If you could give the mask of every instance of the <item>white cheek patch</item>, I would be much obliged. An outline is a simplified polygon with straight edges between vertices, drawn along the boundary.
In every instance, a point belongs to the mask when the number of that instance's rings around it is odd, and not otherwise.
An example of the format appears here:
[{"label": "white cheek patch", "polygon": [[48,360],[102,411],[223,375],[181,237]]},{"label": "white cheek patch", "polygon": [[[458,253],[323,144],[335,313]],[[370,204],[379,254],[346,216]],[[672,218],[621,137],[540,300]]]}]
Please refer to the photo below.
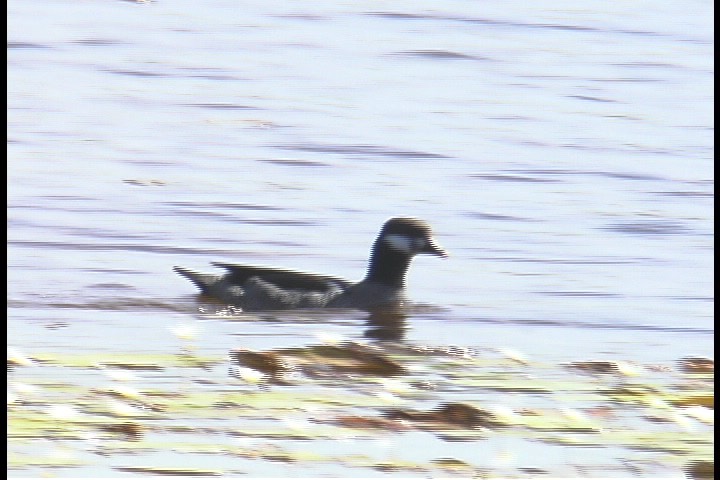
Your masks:
[{"label": "white cheek patch", "polygon": [[410,237],[398,234],[388,234],[383,237],[383,241],[393,250],[407,254],[411,254],[418,251],[424,246],[425,242],[423,239]]}]

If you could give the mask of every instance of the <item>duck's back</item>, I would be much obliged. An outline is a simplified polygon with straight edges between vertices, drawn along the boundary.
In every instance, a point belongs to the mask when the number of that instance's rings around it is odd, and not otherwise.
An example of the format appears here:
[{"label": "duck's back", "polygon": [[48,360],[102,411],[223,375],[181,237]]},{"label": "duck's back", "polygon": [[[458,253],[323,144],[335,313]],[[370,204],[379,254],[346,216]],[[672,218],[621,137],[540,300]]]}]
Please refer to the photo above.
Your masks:
[{"label": "duck's back", "polygon": [[175,271],[188,278],[200,288],[203,294],[236,306],[246,311],[326,307],[330,301],[344,293],[354,283],[342,278],[273,267],[219,263],[213,264],[227,270],[226,275],[217,275],[205,274],[180,267],[175,267]]},{"label": "duck's back", "polygon": [[212,262],[212,265],[225,269],[229,272],[225,275],[226,280],[234,284],[242,285],[254,276],[283,289],[317,291],[324,292],[328,287],[347,288],[354,283],[341,277],[339,277],[274,267],[251,265],[220,263],[222,262]]}]

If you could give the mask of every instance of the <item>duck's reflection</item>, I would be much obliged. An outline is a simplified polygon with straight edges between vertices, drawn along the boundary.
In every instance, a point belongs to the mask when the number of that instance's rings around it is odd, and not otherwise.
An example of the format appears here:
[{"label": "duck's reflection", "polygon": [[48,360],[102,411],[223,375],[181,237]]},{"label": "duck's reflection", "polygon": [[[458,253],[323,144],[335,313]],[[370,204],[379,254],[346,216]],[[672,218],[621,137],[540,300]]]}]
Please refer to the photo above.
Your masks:
[{"label": "duck's reflection", "polygon": [[[381,341],[404,341],[408,327],[408,318],[416,315],[420,312],[425,312],[428,307],[412,305],[377,307],[373,309],[364,309],[359,312],[367,312],[366,323],[366,328],[362,335],[366,338]],[[288,310],[271,310],[260,312],[245,312],[240,308],[220,302],[206,296],[199,296],[195,299],[199,313],[222,317],[228,320],[252,319],[268,321],[287,321]],[[327,321],[327,317],[337,315],[338,312],[347,311],[352,314],[353,310],[339,309],[323,309],[313,310],[295,310],[294,315],[299,315],[299,312],[305,312],[310,316],[315,315],[318,322]]]},{"label": "duck's reflection", "polygon": [[387,307],[380,309],[375,309],[368,312],[369,314],[367,321],[367,329],[364,333],[365,337],[377,340],[386,341],[399,341],[403,339],[407,330],[407,319],[409,315],[406,309],[402,307]]}]

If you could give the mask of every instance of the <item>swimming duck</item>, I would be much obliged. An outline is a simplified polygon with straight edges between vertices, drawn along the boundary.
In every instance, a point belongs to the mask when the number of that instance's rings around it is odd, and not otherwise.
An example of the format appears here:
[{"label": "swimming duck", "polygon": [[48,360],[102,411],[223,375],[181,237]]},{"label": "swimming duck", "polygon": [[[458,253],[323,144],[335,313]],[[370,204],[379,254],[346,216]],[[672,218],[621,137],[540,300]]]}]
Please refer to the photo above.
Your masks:
[{"label": "swimming duck", "polygon": [[274,267],[232,264],[216,262],[211,264],[226,270],[224,275],[203,273],[177,266],[172,269],[187,278],[199,288],[202,294],[238,307],[245,311],[310,308],[353,308],[364,309],[401,304],[406,301],[406,275],[412,259],[418,254],[428,254],[447,258],[447,252],[435,242],[430,226],[423,220],[410,217],[396,217],[386,221],[373,244],[366,276],[360,282],[353,282],[339,277]]}]

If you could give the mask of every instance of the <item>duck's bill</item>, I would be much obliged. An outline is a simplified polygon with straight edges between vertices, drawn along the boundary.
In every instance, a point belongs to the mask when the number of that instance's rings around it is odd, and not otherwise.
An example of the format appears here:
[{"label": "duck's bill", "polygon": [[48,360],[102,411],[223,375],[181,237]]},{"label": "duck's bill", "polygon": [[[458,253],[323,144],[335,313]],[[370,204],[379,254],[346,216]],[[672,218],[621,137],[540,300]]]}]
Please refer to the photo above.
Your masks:
[{"label": "duck's bill", "polygon": [[448,252],[439,245],[432,239],[427,242],[421,253],[429,254],[441,257],[441,258],[445,258],[449,256]]}]

